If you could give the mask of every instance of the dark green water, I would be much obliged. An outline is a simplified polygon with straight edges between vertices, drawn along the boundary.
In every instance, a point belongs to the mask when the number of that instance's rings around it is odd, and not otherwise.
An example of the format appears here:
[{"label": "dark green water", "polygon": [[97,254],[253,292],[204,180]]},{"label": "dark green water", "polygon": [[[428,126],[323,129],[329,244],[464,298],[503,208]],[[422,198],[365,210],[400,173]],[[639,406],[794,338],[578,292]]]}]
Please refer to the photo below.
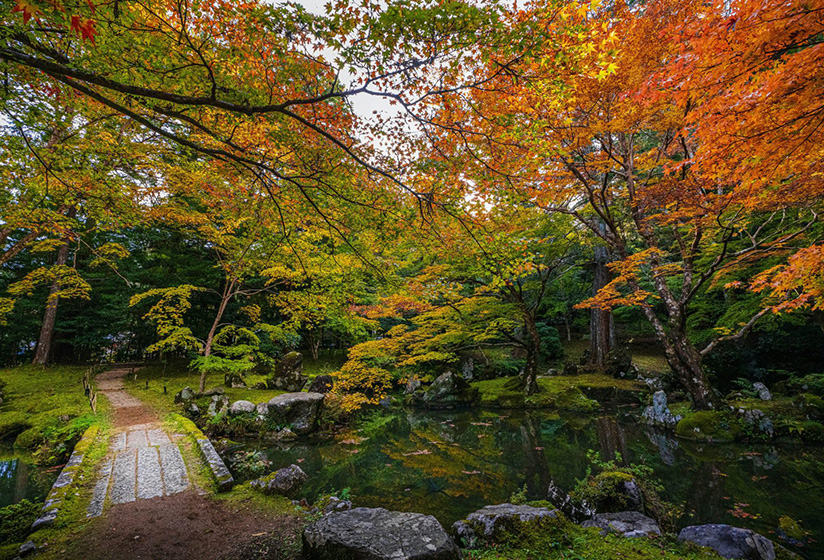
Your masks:
[{"label": "dark green water", "polygon": [[44,500],[59,473],[59,469],[44,470],[34,465],[29,457],[14,452],[10,447],[0,446],[0,507],[16,503],[24,499],[32,501]]},{"label": "dark green water", "polygon": [[815,541],[799,552],[809,558],[824,558],[824,449],[786,445],[744,446],[723,444],[699,445],[655,433],[619,414],[598,418],[509,411],[407,412],[375,417],[332,441],[300,442],[287,447],[255,442],[225,455],[231,460],[234,454],[256,449],[270,462],[269,471],[296,463],[310,476],[302,495],[311,501],[319,495],[350,488],[355,504],[432,514],[447,526],[484,505],[508,501],[511,494],[526,484],[529,499],[544,499],[551,480],[567,492],[587,472],[587,450],[598,450],[605,459],[618,451],[627,461],[650,465],[665,488],[664,498],[684,508],[681,524],[722,523],[751,528],[775,539],[779,516],[788,515],[802,523]]}]

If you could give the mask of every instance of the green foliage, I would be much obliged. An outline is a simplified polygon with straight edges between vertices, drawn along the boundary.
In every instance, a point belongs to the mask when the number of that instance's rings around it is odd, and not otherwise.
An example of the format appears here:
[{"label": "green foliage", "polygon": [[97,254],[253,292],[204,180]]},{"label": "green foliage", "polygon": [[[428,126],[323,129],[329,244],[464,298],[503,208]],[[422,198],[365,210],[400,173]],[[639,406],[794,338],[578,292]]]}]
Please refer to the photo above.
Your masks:
[{"label": "green foliage", "polygon": [[527,491],[527,486],[525,483],[524,486],[518,490],[513,492],[510,496],[509,503],[516,505],[522,505],[526,504],[528,500],[526,495]]},{"label": "green foliage", "polygon": [[0,545],[23,542],[31,530],[31,526],[39,514],[43,504],[36,504],[24,499],[17,503],[0,508]]}]

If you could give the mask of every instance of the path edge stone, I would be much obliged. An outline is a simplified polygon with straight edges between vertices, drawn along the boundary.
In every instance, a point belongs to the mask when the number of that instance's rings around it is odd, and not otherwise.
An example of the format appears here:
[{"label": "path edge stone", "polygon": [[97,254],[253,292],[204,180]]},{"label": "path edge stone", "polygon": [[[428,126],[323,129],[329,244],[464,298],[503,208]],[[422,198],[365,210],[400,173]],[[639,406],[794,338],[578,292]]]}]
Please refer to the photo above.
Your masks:
[{"label": "path edge stone", "polygon": [[31,531],[35,532],[42,528],[52,524],[58,516],[63,500],[74,484],[76,476],[81,469],[85,455],[99,433],[99,426],[95,424],[87,429],[75,447],[69,459],[54,484],[48,495],[40,515],[32,524]]},{"label": "path edge stone", "polygon": [[234,479],[230,472],[210,441],[194,423],[189,419],[175,413],[175,418],[177,422],[197,444],[197,448],[201,456],[209,468],[211,475],[217,486],[217,492],[229,491],[234,485]]}]

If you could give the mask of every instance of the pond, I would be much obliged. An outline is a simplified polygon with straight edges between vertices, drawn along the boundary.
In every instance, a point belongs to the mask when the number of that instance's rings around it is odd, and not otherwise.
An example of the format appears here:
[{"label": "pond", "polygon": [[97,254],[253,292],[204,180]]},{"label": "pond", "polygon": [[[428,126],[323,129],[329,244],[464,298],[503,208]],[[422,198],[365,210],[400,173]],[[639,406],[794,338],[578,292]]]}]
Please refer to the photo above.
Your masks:
[{"label": "pond", "polygon": [[[634,423],[629,415],[621,411],[599,418],[543,412],[501,411],[458,411],[438,412],[408,411],[377,415],[331,440],[302,441],[286,446],[249,441],[225,454],[231,466],[235,457],[257,450],[270,463],[268,471],[296,463],[310,476],[300,495],[312,502],[317,496],[349,488],[355,505],[430,513],[447,526],[484,505],[508,501],[511,494],[526,485],[528,499],[545,499],[551,481],[567,492],[588,469],[587,450],[598,450],[605,459],[618,451],[628,462],[649,464],[665,488],[663,497],[684,509],[679,525],[722,523],[751,528],[774,539],[780,516],[788,515],[812,532],[813,542],[797,552],[810,559],[824,556],[824,448],[768,445],[697,444],[670,437]],[[236,477],[242,480],[247,474],[237,469]]]},{"label": "pond", "polygon": [[59,469],[44,469],[34,465],[31,457],[13,450],[10,446],[0,445],[0,507],[16,503],[24,499],[35,502],[44,500],[59,473]]}]

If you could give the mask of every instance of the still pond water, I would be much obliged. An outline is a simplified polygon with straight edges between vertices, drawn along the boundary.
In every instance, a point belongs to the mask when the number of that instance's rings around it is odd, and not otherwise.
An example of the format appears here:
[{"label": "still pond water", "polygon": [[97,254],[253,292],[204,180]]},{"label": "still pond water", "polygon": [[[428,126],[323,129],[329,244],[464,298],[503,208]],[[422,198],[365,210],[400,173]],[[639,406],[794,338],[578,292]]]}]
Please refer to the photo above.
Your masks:
[{"label": "still pond water", "polygon": [[626,461],[650,465],[665,488],[664,497],[684,509],[680,524],[724,523],[751,528],[775,539],[779,516],[788,515],[811,531],[812,542],[797,551],[807,558],[824,558],[824,448],[787,445],[694,444],[657,433],[633,422],[622,412],[599,418],[517,411],[459,411],[437,412],[410,411],[375,416],[361,425],[330,440],[299,442],[286,446],[252,441],[223,454],[240,480],[251,477],[231,461],[257,452],[271,471],[296,463],[310,476],[300,495],[312,502],[317,496],[349,488],[355,505],[434,514],[446,527],[484,505],[508,501],[511,494],[526,485],[528,499],[545,499],[551,481],[567,492],[588,469],[587,450],[598,450],[605,459],[618,451]]},{"label": "still pond water", "polygon": [[59,469],[42,469],[33,464],[31,457],[19,454],[9,446],[0,445],[0,508],[27,499],[34,502],[44,500],[59,473]]}]

